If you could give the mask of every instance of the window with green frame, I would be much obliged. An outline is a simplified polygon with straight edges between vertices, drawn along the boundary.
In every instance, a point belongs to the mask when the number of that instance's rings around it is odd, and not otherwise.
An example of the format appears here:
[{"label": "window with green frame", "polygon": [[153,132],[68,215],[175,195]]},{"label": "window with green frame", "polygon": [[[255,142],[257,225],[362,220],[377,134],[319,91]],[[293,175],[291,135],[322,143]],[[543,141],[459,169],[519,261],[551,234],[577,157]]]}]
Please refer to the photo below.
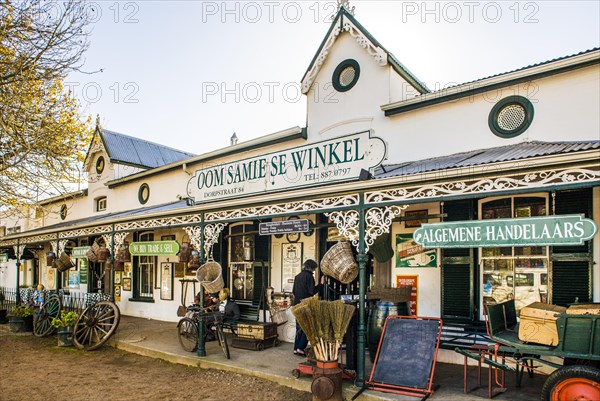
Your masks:
[{"label": "window with green frame", "polygon": [[[489,247],[480,249],[480,257],[481,275],[480,280],[482,291],[482,304],[494,304],[514,299],[517,310],[534,302],[548,302],[548,296],[547,278],[549,267],[549,246],[528,246],[526,247]],[[480,201],[480,219],[521,218],[527,217],[546,216],[548,208],[548,198],[547,194],[527,195],[484,199]],[[482,312],[480,318],[484,319]]]},{"label": "window with green frame", "polygon": [[[154,295],[154,271],[156,264],[156,256],[133,256],[133,262],[134,266],[133,273],[133,294],[134,298],[143,299],[153,299]],[[138,242],[154,241],[154,232],[144,232],[138,234]]]}]

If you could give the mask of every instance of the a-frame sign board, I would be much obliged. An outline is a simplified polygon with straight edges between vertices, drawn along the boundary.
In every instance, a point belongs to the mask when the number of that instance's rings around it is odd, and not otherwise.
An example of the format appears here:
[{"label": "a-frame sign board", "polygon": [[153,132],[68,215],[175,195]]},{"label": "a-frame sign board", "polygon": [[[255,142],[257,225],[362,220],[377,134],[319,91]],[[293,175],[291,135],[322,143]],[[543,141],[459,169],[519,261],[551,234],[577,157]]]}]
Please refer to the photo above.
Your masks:
[{"label": "a-frame sign board", "polygon": [[389,316],[386,320],[382,333],[377,353],[369,380],[366,383],[366,388],[380,391],[421,397],[425,399],[433,393],[433,379],[436,361],[442,329],[442,320],[438,318],[407,316]]}]

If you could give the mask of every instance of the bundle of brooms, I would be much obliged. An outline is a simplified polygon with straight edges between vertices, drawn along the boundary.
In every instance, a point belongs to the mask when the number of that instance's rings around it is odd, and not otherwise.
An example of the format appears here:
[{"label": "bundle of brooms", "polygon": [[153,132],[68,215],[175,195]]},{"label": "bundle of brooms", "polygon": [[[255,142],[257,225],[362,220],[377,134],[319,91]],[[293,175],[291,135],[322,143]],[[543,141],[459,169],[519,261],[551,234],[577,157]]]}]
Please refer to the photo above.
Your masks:
[{"label": "bundle of brooms", "polygon": [[349,324],[354,314],[355,308],[351,305],[344,304],[342,301],[320,301],[315,297],[311,297],[292,307],[292,311],[298,323],[306,335],[314,350],[316,358],[321,361],[333,361],[338,359],[340,346]]}]

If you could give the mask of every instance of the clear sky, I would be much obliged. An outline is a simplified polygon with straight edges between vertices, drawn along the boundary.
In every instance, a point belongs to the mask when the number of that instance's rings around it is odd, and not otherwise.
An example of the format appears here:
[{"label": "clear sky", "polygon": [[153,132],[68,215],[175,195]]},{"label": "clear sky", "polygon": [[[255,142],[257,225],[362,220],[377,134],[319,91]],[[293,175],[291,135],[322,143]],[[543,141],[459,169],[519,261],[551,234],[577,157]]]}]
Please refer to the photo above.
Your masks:
[{"label": "clear sky", "polygon": [[[84,67],[87,72],[103,70],[93,75],[75,73],[68,77],[67,85],[82,102],[84,114],[100,115],[103,127],[108,129],[198,154],[227,146],[234,131],[241,142],[295,126],[305,126],[306,100],[300,94],[299,83],[326,33],[336,6],[336,1],[100,1],[88,3],[95,20]],[[351,1],[357,20],[389,51],[432,90],[477,79],[600,46],[600,1],[452,1]]]}]

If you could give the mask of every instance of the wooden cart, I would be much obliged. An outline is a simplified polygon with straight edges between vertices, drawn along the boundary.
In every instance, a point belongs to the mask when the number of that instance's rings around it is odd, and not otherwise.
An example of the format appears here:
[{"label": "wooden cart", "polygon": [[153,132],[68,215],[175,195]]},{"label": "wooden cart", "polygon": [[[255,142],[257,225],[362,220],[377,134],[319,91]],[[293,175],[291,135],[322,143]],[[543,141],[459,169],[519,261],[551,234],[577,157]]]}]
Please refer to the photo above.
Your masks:
[{"label": "wooden cart", "polygon": [[[560,313],[556,321],[558,332],[558,344],[553,346],[525,343],[518,338],[517,317],[514,300],[487,307],[487,328],[489,337],[493,342],[486,353],[479,353],[461,349],[455,351],[461,354],[487,364],[491,367],[505,371],[516,371],[518,387],[520,385],[525,370],[532,377],[536,362],[557,368],[547,379],[543,386],[541,399],[547,401],[577,400],[582,401],[596,401],[600,399],[600,315]],[[559,364],[549,361],[544,357],[557,357],[563,359],[563,363]],[[512,359],[516,364],[516,369],[504,362],[504,358]]]}]

